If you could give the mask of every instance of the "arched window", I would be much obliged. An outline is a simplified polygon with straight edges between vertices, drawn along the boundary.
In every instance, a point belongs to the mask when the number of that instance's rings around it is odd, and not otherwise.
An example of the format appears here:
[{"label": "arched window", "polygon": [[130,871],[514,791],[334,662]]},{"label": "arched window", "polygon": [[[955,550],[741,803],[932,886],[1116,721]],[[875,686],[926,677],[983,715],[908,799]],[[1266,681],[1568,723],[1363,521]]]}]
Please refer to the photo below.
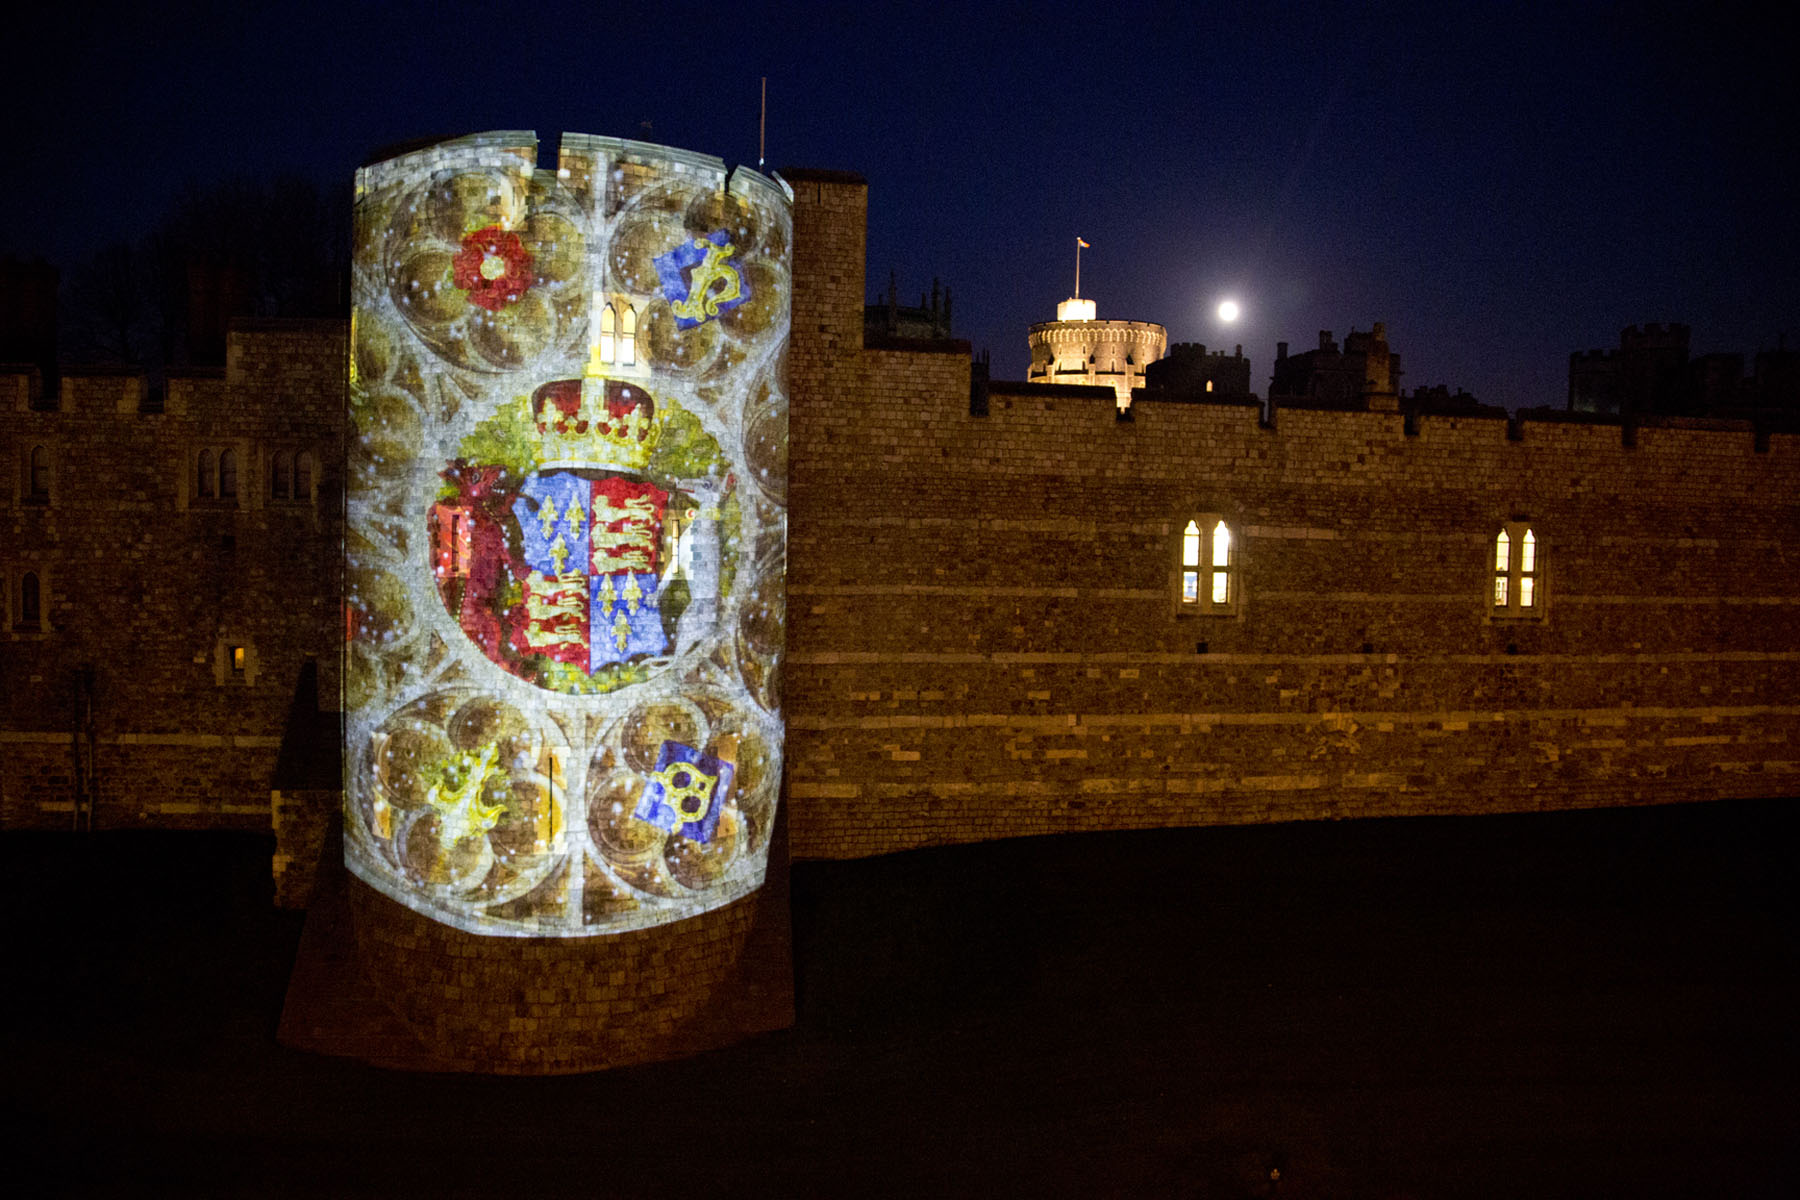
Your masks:
[{"label": "arched window", "polygon": [[295,459],[294,488],[294,499],[310,502],[312,498],[313,482],[313,459],[309,452],[300,452]]},{"label": "arched window", "polygon": [[215,455],[210,449],[202,449],[198,455],[196,471],[196,498],[209,499],[216,497]]},{"label": "arched window", "polygon": [[29,457],[28,494],[30,499],[41,501],[47,500],[50,493],[50,462],[48,448],[41,444],[32,448]]},{"label": "arched window", "polygon": [[1214,605],[1223,605],[1229,603],[1231,591],[1230,561],[1232,540],[1230,530],[1223,520],[1218,520],[1212,528],[1210,565],[1211,575],[1211,600]]},{"label": "arched window", "polygon": [[227,449],[220,451],[218,459],[218,494],[221,499],[235,498],[237,494],[237,457],[234,450]]},{"label": "arched window", "polygon": [[1228,524],[1216,514],[1205,514],[1189,521],[1184,528],[1181,544],[1178,599],[1183,611],[1207,613],[1224,613],[1234,610],[1238,598],[1237,563],[1233,534]]},{"label": "arched window", "polygon": [[278,451],[271,457],[270,474],[270,494],[272,499],[285,500],[295,498],[292,460],[286,451]]},{"label": "arched window", "polygon": [[36,626],[41,625],[41,587],[38,575],[32,572],[26,572],[22,578],[20,588],[20,609],[19,620],[21,625]]},{"label": "arched window", "polygon": [[612,304],[606,304],[600,312],[599,357],[602,364],[611,364],[616,361],[617,351],[617,314]]},{"label": "arched window", "polygon": [[1497,534],[1494,541],[1492,607],[1496,616],[1536,616],[1541,612],[1543,600],[1541,581],[1542,552],[1540,542],[1533,528],[1525,522],[1508,522]]},{"label": "arched window", "polygon": [[628,303],[623,308],[620,330],[619,361],[621,365],[635,365],[635,346],[637,321],[635,311]]}]

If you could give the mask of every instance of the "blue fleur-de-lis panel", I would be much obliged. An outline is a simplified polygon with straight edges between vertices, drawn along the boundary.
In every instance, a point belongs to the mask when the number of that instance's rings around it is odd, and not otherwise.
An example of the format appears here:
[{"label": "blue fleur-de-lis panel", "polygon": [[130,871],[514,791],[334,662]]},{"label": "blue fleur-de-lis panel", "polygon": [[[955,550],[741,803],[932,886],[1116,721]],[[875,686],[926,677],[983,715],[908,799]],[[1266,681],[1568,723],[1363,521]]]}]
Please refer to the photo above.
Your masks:
[{"label": "blue fleur-de-lis panel", "polygon": [[521,605],[502,614],[512,648],[525,659],[536,656],[580,666],[591,673],[611,665],[665,652],[669,644],[659,604],[659,562],[662,516],[669,494],[649,483],[616,475],[596,480],[571,472],[543,472],[526,479],[510,508],[516,524],[524,573]]}]

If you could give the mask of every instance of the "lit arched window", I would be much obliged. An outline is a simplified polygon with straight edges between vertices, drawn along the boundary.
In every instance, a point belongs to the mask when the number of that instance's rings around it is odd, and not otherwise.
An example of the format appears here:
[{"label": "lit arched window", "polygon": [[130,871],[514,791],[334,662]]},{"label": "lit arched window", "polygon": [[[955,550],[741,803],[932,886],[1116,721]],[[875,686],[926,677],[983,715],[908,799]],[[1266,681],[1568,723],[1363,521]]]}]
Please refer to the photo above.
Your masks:
[{"label": "lit arched window", "polygon": [[294,498],[292,460],[286,451],[278,451],[271,457],[270,474],[270,498],[284,500]]},{"label": "lit arched window", "polygon": [[196,472],[196,497],[206,499],[215,498],[216,491],[215,457],[211,449],[202,449],[198,456]]},{"label": "lit arched window", "polygon": [[221,499],[235,498],[237,494],[237,457],[234,450],[227,449],[220,452],[218,460],[218,494]]},{"label": "lit arched window", "polygon": [[1216,514],[1205,514],[1188,522],[1182,534],[1179,578],[1178,599],[1184,611],[1205,612],[1231,612],[1238,600],[1237,565],[1233,534],[1228,524]]},{"label": "lit arched window", "polygon": [[20,625],[36,626],[41,624],[41,587],[38,575],[27,571],[22,578],[20,588]]},{"label": "lit arched window", "polygon": [[635,365],[635,346],[637,321],[635,311],[630,305],[624,305],[620,329],[619,352],[619,362],[623,365]]},{"label": "lit arched window", "polygon": [[602,364],[613,364],[617,357],[617,312],[610,303],[602,308],[600,316],[599,357]]},{"label": "lit arched window", "polygon": [[29,457],[28,494],[31,499],[42,501],[48,498],[50,490],[50,472],[49,453],[47,447],[40,445],[32,448]]},{"label": "lit arched window", "polygon": [[301,452],[295,457],[294,494],[295,499],[310,502],[312,498],[313,482],[313,459],[309,452]]},{"label": "lit arched window", "polygon": [[1508,522],[1498,533],[1494,541],[1492,607],[1496,615],[1535,616],[1541,611],[1543,601],[1541,544],[1533,528],[1525,522]]}]

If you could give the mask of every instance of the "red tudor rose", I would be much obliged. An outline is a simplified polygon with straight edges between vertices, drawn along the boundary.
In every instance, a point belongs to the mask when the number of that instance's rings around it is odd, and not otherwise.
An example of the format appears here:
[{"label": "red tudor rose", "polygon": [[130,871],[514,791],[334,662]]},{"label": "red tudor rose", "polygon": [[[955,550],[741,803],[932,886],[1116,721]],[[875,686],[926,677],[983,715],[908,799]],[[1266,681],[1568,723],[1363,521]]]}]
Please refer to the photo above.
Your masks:
[{"label": "red tudor rose", "polygon": [[520,299],[530,287],[533,257],[516,235],[497,226],[490,226],[464,236],[462,247],[453,260],[453,280],[456,287],[465,291],[473,304],[495,313]]}]

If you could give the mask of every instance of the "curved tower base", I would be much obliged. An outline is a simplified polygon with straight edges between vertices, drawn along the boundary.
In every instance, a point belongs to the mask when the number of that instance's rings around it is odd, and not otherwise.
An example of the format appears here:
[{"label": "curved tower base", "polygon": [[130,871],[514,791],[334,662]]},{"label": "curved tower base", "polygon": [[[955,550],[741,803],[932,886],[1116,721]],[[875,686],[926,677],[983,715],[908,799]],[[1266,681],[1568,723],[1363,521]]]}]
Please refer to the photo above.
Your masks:
[{"label": "curved tower base", "polygon": [[346,1057],[401,1070],[511,1074],[573,1073],[682,1057],[794,1023],[785,821],[779,821],[765,886],[749,897],[681,922],[602,938],[572,939],[491,938],[472,935],[431,920],[385,897],[344,870],[335,829],[324,852],[277,1039],[293,1048]]}]

